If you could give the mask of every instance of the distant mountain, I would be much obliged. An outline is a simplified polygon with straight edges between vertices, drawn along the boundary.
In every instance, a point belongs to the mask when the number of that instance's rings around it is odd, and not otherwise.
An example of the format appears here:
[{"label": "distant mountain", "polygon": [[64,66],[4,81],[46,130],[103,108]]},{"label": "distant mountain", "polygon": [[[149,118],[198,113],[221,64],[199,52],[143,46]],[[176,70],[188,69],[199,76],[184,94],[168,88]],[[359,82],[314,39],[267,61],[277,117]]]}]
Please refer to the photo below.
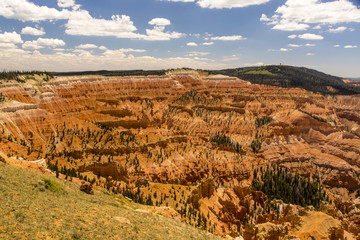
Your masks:
[{"label": "distant mountain", "polygon": [[339,94],[343,95],[360,94],[360,87],[350,85],[343,82],[342,78],[330,75],[311,69],[303,67],[299,67],[283,65],[270,65],[268,66],[239,68],[214,71],[209,72],[213,74],[222,74],[232,76],[258,84],[262,84],[285,87],[299,87],[307,90],[324,94]]},{"label": "distant mountain", "polygon": [[355,81],[360,81],[360,78],[347,78],[347,79]]},{"label": "distant mountain", "polygon": [[111,71],[105,70],[93,71],[89,71],[69,72],[54,72],[52,73],[56,76],[66,76],[85,75],[92,75],[111,76],[128,76],[147,75],[164,75],[166,72],[166,70],[144,70],[138,69],[140,70],[117,70]]}]

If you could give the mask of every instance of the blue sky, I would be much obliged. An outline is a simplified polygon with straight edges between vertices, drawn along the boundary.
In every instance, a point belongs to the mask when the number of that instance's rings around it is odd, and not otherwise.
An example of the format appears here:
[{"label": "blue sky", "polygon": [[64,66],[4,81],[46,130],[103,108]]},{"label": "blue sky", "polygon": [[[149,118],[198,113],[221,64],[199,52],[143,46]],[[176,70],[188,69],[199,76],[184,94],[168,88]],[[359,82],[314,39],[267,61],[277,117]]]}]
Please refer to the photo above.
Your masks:
[{"label": "blue sky", "polygon": [[360,53],[360,1],[354,0],[131,0],[0,0],[0,65],[3,69],[16,70],[76,71],[87,70],[164,69],[182,67],[209,69],[217,69],[282,63],[313,68],[335,75],[347,77],[360,77],[359,59]]}]

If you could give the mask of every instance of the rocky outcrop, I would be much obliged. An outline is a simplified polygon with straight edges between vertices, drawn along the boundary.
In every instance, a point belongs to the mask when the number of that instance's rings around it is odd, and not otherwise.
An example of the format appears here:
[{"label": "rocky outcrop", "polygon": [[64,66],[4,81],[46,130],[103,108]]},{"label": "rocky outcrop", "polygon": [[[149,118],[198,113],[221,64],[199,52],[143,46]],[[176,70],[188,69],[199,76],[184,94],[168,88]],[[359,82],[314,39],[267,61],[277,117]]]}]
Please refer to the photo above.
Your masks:
[{"label": "rocky outcrop", "polygon": [[87,182],[82,182],[80,187],[80,191],[82,191],[88,194],[93,195],[94,193],[93,189],[91,184]]}]

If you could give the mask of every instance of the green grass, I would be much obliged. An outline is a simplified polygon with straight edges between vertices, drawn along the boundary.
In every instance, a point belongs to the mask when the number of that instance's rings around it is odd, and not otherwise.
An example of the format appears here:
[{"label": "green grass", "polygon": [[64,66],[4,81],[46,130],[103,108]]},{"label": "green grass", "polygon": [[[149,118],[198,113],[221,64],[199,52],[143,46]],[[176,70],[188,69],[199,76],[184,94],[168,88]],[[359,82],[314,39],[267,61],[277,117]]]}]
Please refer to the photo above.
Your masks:
[{"label": "green grass", "polygon": [[[138,212],[133,210],[146,207],[128,201],[108,193],[96,190],[94,195],[87,195],[79,190],[79,185],[47,176],[28,170],[0,164],[0,173],[3,177],[0,181],[0,239],[221,239],[215,236],[180,222],[157,215]],[[39,188],[39,182],[43,182],[48,188]],[[130,221],[130,224],[119,221],[119,217]],[[57,194],[63,191],[67,194]]]},{"label": "green grass", "polygon": [[244,74],[254,74],[269,75],[277,75],[275,74],[274,74],[269,71],[265,69],[255,69],[257,70],[253,70],[245,72]]},{"label": "green grass", "polygon": [[63,191],[59,184],[59,183],[56,182],[50,179],[46,178],[42,178],[43,183],[44,181],[45,188],[51,191],[57,193],[61,193],[59,192]]}]

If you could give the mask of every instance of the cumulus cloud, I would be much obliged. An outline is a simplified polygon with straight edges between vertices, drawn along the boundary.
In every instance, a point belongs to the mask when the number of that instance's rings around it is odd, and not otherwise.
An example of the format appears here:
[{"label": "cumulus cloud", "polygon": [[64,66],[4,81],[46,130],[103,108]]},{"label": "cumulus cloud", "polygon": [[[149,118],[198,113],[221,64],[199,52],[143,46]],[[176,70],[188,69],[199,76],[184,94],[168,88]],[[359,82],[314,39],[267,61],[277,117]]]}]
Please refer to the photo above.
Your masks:
[{"label": "cumulus cloud", "polygon": [[214,42],[205,42],[200,45],[209,46],[210,46],[214,44]]},{"label": "cumulus cloud", "polygon": [[323,2],[320,0],[287,0],[284,5],[278,7],[273,16],[269,18],[266,15],[261,17],[261,21],[265,22],[270,25],[274,25],[273,29],[288,31],[294,31],[305,30],[309,28],[311,24],[331,24],[355,22],[360,22],[360,9],[354,4],[348,0],[339,0]]},{"label": "cumulus cloud", "polygon": [[65,42],[63,40],[50,38],[39,38],[36,40],[30,41],[26,41],[22,46],[23,49],[40,49],[46,47],[56,48],[57,47],[65,46]]},{"label": "cumulus cloud", "polygon": [[134,32],[138,29],[134,25],[129,16],[123,15],[113,15],[110,20],[104,19],[98,19],[94,18],[90,15],[88,11],[80,10],[72,13],[66,26],[66,33],[70,35],[97,36],[114,36],[118,38],[129,38],[146,40],[151,41],[157,41],[174,39],[179,38],[185,36],[185,34],[176,32],[165,32],[165,26],[171,24],[169,20],[164,18],[155,18],[149,21],[149,24],[154,25],[153,29],[146,29],[146,34],[141,34]]},{"label": "cumulus cloud", "polygon": [[57,3],[58,1],[58,6],[62,8],[67,8],[75,6],[75,1],[73,0],[58,0]]},{"label": "cumulus cloud", "polygon": [[66,28],[65,32],[70,35],[96,36],[115,36],[121,38],[127,38],[136,37],[137,34],[133,33],[137,29],[134,25],[129,16],[123,15],[113,15],[110,20],[93,18],[88,11],[82,10],[78,10],[80,11],[73,12],[70,17],[68,23],[65,24]]},{"label": "cumulus cloud", "polygon": [[98,46],[94,44],[81,44],[77,46],[74,48],[85,49],[91,49],[98,48]]},{"label": "cumulus cloud", "polygon": [[312,53],[306,53],[307,56],[314,56],[316,54]]},{"label": "cumulus cloud", "polygon": [[26,27],[21,30],[21,34],[28,35],[32,35],[37,36],[44,35],[45,33],[44,29],[42,28],[39,29],[27,26],[28,27]]},{"label": "cumulus cloud", "polygon": [[[295,35],[297,34],[289,35],[288,38],[292,39],[297,38],[309,40],[320,40],[324,39],[324,37],[320,35],[316,34],[308,33],[303,33],[305,34]],[[316,45],[310,44],[306,44],[306,46],[314,46]]]},{"label": "cumulus cloud", "polygon": [[[118,38],[129,38],[153,41],[164,40],[168,40],[185,36],[186,35],[182,33],[165,31],[165,27],[171,24],[170,20],[163,18],[155,18],[149,21],[149,25],[154,25],[153,29],[146,29],[146,34],[135,33],[137,29],[134,25],[129,16],[123,15],[114,15],[109,19],[96,18],[92,17],[88,11],[79,9],[80,5],[76,5],[74,0],[58,0],[58,6],[64,8],[72,7],[72,11],[65,9],[60,11],[54,8],[50,8],[46,6],[40,6],[26,0],[0,0],[0,15],[6,18],[15,19],[22,21],[33,21],[56,20],[63,19],[68,20],[65,26],[65,32],[70,35],[95,36],[114,36]],[[41,30],[27,27],[23,30],[24,34],[43,35]]]},{"label": "cumulus cloud", "polygon": [[340,33],[346,30],[348,28],[344,26],[339,26],[341,27],[334,28],[330,28],[328,31],[331,33]]},{"label": "cumulus cloud", "polygon": [[270,25],[275,25],[272,29],[284,31],[300,31],[305,30],[309,28],[309,26],[308,24],[300,23],[290,20],[286,19],[276,20],[276,21],[267,17],[265,14],[263,14],[260,19],[260,21],[265,22]]},{"label": "cumulus cloud", "polygon": [[270,1],[271,0],[198,0],[197,3],[200,7],[205,8],[211,8],[209,9],[217,8],[215,9],[227,8],[231,9],[232,8],[239,8],[246,7],[252,5],[258,5],[266,3]]},{"label": "cumulus cloud", "polygon": [[211,37],[211,40],[215,40],[228,41],[243,40],[247,39],[240,35],[233,35],[231,36],[223,36]]},{"label": "cumulus cloud", "polygon": [[0,0],[0,16],[11,19],[16,19],[22,21],[34,21],[52,20],[67,19],[70,13],[68,10],[64,10],[60,11],[54,8],[50,8],[46,6],[39,6],[33,3],[26,0]]},{"label": "cumulus cloud", "polygon": [[164,26],[171,25],[171,24],[170,20],[169,20],[165,18],[155,18],[153,19],[147,23],[151,25]]},{"label": "cumulus cloud", "polygon": [[12,43],[14,44],[23,43],[23,40],[21,39],[21,35],[15,32],[5,32],[2,34],[0,34],[0,43]]},{"label": "cumulus cloud", "polygon": [[337,48],[341,46],[338,44],[334,45],[333,47]]},{"label": "cumulus cloud", "polygon": [[0,42],[0,49],[15,49],[18,47],[13,43],[8,43]]},{"label": "cumulus cloud", "polygon": [[323,36],[315,34],[309,33],[304,33],[306,34],[302,34],[298,35],[298,38],[309,40],[320,40],[324,39]]},{"label": "cumulus cloud", "polygon": [[175,32],[165,32],[165,27],[163,26],[154,26],[154,28],[152,29],[146,29],[146,35],[144,35],[138,34],[137,38],[144,40],[153,41],[165,41],[167,40],[180,38],[186,36],[186,34]]},{"label": "cumulus cloud", "polygon": [[189,42],[185,45],[190,46],[195,46],[193,47],[198,46],[198,44],[194,42]]},{"label": "cumulus cloud", "polygon": [[353,45],[345,45],[344,48],[348,49],[352,48],[356,48],[359,46]]}]

